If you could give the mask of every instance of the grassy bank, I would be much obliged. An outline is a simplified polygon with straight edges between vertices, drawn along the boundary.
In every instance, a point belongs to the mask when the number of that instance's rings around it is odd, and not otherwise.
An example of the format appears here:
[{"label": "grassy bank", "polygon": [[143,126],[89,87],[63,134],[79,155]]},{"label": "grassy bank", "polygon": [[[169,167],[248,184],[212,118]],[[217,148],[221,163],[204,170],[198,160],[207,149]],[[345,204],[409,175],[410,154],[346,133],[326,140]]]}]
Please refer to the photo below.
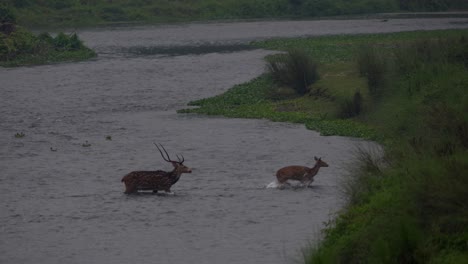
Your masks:
[{"label": "grassy bank", "polygon": [[97,56],[95,52],[85,46],[76,34],[67,35],[63,33],[59,33],[54,37],[47,33],[42,33],[38,36],[23,27],[17,25],[17,16],[13,9],[3,4],[0,4],[0,66],[7,67],[44,64],[57,62],[70,61],[76,61],[88,59]]},{"label": "grassy bank", "polygon": [[468,9],[468,5],[465,1],[455,0],[409,0],[405,1],[395,0],[324,0],[320,1],[312,0],[228,0],[221,1],[207,0],[190,1],[186,0],[173,1],[169,0],[71,0],[50,0],[44,1],[22,0],[3,0],[18,13],[19,25],[37,27],[78,26],[93,25],[118,22],[167,22],[232,19],[273,18],[295,18],[365,14],[384,12],[407,11],[440,11]]},{"label": "grassy bank", "polygon": [[17,25],[15,13],[9,8],[0,5],[0,66],[7,67],[12,67],[16,66],[44,64],[65,61],[76,61],[88,59],[96,56],[95,52],[84,46],[82,42],[76,34],[67,35],[63,33],[59,33],[54,37],[47,33],[43,33],[37,36],[26,29]]},{"label": "grassy bank", "polygon": [[80,61],[96,57],[96,53],[83,45],[83,44],[76,34],[68,35],[61,33],[54,37],[47,33],[43,33],[37,36],[24,28],[17,26],[15,31],[8,35],[0,32],[0,66],[9,67],[46,64],[68,61]]},{"label": "grassy bank", "polygon": [[[180,111],[193,113],[253,118],[267,118],[271,120],[301,123],[326,135],[344,135],[375,139],[385,145],[384,161],[365,151],[359,153],[360,161],[342,186],[348,197],[348,204],[337,218],[333,220],[325,231],[325,239],[305,256],[305,263],[468,263],[468,206],[465,201],[468,193],[468,30],[451,30],[447,31],[414,32],[372,35],[334,36],[304,39],[280,39],[252,44],[260,47],[281,50],[301,50],[318,64],[319,79],[308,86],[308,93],[301,95],[278,81],[270,72],[245,84],[238,85],[221,95],[190,103],[198,107]],[[275,55],[266,60],[276,60]]]}]

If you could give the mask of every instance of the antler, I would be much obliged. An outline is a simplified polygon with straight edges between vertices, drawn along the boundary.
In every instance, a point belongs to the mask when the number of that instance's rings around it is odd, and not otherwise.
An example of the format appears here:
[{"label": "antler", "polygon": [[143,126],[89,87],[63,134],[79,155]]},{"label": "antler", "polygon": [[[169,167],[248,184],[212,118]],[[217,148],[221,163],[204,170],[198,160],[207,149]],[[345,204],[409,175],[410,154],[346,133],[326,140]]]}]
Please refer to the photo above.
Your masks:
[{"label": "antler", "polygon": [[181,157],[180,159],[179,155],[176,155],[178,159],[180,164],[182,164],[183,163],[185,159],[184,159],[183,155],[181,155],[182,159],[181,161]]},{"label": "antler", "polygon": [[[164,156],[161,150],[157,144],[153,142],[153,143],[158,149],[161,154],[161,155],[165,161],[170,162],[176,162],[171,160],[169,155],[162,144],[158,144],[161,146],[165,153],[167,157],[167,158]],[[181,155],[182,159],[178,156],[180,155],[176,155],[178,159],[178,163],[182,164],[183,163],[185,159],[184,159],[183,155]]]},{"label": "antler", "polygon": [[161,150],[157,144],[153,142],[153,143],[158,149],[161,155],[166,162],[173,162],[170,158],[169,154],[167,152],[162,144],[160,144],[160,145],[164,151],[167,157],[168,158],[166,158]]}]

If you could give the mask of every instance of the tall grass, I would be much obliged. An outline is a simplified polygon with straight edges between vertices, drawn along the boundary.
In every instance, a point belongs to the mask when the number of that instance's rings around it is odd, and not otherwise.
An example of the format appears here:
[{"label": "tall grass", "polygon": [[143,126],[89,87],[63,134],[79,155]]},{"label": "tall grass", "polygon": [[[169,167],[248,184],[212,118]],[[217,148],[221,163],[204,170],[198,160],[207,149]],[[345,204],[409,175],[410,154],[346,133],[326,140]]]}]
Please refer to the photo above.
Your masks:
[{"label": "tall grass", "polygon": [[344,177],[341,186],[344,196],[347,200],[349,205],[353,205],[362,204],[364,200],[368,199],[369,195],[381,187],[373,183],[378,183],[383,175],[383,170],[389,165],[389,161],[385,159],[384,153],[383,149],[377,146],[372,146],[370,145],[365,147],[357,147],[354,152],[354,158],[353,162],[347,165],[349,173]]},{"label": "tall grass", "polygon": [[278,84],[293,88],[299,95],[303,95],[309,92],[312,84],[316,82],[319,78],[316,62],[311,57],[309,54],[302,50],[295,49],[290,51],[286,54],[282,54],[271,57],[267,63],[267,67],[273,78]]},{"label": "tall grass", "polygon": [[388,63],[383,56],[380,50],[372,46],[364,46],[359,49],[357,61],[360,75],[366,77],[368,85],[369,90],[369,94],[375,98],[377,98],[382,95],[383,90],[386,84],[386,76]]},{"label": "tall grass", "polygon": [[363,110],[363,98],[360,92],[356,91],[353,96],[352,99],[345,99],[340,105],[340,107],[338,117],[343,118],[351,118],[359,115]]},{"label": "tall grass", "polygon": [[[393,50],[386,49],[385,63],[394,67],[385,72],[388,83],[384,84],[385,95],[375,101],[375,112],[367,114],[369,122],[379,124],[381,132],[387,135],[386,158],[392,162],[380,163],[375,154],[360,150],[357,155],[360,161],[351,171],[351,177],[342,185],[349,202],[345,212],[334,221],[332,227],[325,231],[326,238],[312,253],[305,263],[464,263],[468,261],[468,206],[465,201],[468,194],[468,95],[468,69],[465,64],[468,47],[465,35],[454,38],[420,40],[395,46]],[[369,78],[369,66],[373,64],[377,53],[372,51],[364,54],[360,61],[365,76]]]}]

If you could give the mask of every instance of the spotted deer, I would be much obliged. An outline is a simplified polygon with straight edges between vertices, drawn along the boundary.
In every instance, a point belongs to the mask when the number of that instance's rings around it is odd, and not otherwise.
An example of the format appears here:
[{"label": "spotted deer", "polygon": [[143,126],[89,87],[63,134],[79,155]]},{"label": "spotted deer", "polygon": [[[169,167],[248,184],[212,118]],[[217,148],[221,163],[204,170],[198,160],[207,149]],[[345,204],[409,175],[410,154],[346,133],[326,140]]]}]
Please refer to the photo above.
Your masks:
[{"label": "spotted deer", "polygon": [[276,174],[277,179],[279,184],[285,184],[283,183],[290,184],[286,181],[291,180],[299,181],[303,184],[309,187],[312,182],[314,177],[318,172],[321,167],[328,167],[329,165],[325,162],[321,160],[321,158],[314,157],[315,161],[316,161],[315,166],[311,168],[303,166],[296,166],[298,165],[284,167],[278,170]]},{"label": "spotted deer", "polygon": [[[179,179],[182,173],[191,173],[192,169],[183,165],[184,157],[180,158],[177,154],[178,161],[173,161],[163,146],[160,144],[161,148],[154,143],[158,149],[163,159],[173,165],[173,170],[169,172],[160,170],[152,171],[134,171],[129,173],[123,177],[121,181],[125,183],[125,193],[128,194],[135,193],[141,190],[151,190],[156,193],[159,191],[164,191],[169,194],[171,186],[175,184]],[[161,149],[162,148],[166,156],[165,157]]]}]

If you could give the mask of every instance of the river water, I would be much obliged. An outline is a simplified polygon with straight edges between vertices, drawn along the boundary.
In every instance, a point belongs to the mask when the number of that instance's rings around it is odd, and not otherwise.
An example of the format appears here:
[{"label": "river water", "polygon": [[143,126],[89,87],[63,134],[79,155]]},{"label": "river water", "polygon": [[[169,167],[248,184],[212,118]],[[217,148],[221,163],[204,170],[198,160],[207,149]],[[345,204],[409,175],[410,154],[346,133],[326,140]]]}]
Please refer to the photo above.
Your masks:
[{"label": "river water", "polygon": [[[79,31],[80,37],[99,53],[99,57],[91,61],[9,69],[0,68],[0,222],[0,263],[143,263],[292,263],[301,258],[301,249],[320,238],[320,231],[342,205],[340,183],[353,156],[355,147],[370,144],[360,140],[341,137],[324,137],[299,125],[271,122],[263,120],[230,119],[175,113],[177,109],[184,108],[189,101],[218,94],[237,84],[250,80],[264,71],[263,57],[272,52],[263,50],[252,50],[245,45],[248,41],[280,36],[284,37],[329,34],[384,32],[420,29],[468,27],[468,19],[455,18],[451,19],[375,20],[341,20],[221,23],[99,28]],[[152,142],[162,143],[171,155],[183,154],[186,165],[193,168],[193,174],[183,174],[179,182],[173,186],[174,195],[125,195],[121,177],[133,170],[171,169],[162,159]],[[313,156],[320,156],[331,166],[319,172],[312,188],[269,189],[264,187],[275,180],[274,172],[283,166],[296,164],[313,166]]]}]

